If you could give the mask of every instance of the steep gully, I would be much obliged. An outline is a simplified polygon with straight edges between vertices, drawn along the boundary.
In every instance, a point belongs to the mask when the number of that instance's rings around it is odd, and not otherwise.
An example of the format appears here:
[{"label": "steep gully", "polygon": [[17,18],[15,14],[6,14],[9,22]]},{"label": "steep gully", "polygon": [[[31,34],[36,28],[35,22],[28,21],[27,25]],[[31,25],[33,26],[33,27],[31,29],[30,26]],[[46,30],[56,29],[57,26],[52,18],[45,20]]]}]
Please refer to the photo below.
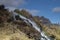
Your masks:
[{"label": "steep gully", "polygon": [[16,20],[15,16],[18,15],[19,15],[20,18],[24,20],[24,22],[28,23],[29,25],[29,23],[32,24],[33,29],[34,27],[39,33],[40,31],[41,37],[41,39],[39,40],[50,40],[50,38],[49,37],[45,35],[44,31],[41,31],[41,27],[40,29],[37,24],[32,20],[28,19],[25,17],[15,12],[14,11],[12,15],[14,19],[15,20]]}]

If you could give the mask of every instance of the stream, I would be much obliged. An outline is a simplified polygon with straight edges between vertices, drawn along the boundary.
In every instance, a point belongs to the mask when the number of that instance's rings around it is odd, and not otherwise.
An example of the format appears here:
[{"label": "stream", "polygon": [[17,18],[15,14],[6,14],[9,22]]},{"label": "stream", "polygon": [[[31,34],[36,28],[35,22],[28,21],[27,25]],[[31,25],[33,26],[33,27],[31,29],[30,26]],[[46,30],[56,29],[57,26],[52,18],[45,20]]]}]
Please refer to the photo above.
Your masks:
[{"label": "stream", "polygon": [[44,31],[41,31],[41,27],[40,29],[39,26],[33,21],[19,14],[15,12],[13,12],[13,15],[12,13],[14,20],[16,20],[15,17],[17,15],[19,15],[20,18],[24,20],[24,22],[32,24],[33,29],[34,27],[39,33],[40,31],[41,37],[41,39],[39,40],[50,40],[50,38],[49,37],[45,35]]}]

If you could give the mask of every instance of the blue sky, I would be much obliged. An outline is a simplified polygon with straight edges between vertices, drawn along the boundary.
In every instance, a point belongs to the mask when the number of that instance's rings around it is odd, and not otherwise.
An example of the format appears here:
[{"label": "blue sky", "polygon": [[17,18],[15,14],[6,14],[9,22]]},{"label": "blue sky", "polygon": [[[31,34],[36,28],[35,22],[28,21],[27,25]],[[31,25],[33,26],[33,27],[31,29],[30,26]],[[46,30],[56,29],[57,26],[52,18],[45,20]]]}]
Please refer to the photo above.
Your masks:
[{"label": "blue sky", "polygon": [[25,5],[22,7],[28,9],[32,10],[36,10],[41,11],[35,14],[36,13],[32,13],[33,15],[44,16],[47,18],[48,18],[52,21],[50,22],[57,23],[55,22],[60,22],[60,0],[29,0],[27,5]]},{"label": "blue sky", "polygon": [[3,1],[5,0],[0,0],[0,4],[3,4],[7,6],[5,7],[8,7],[12,9],[17,8],[22,9],[23,8],[30,12],[32,15],[37,16],[43,16],[50,19],[51,22],[54,23],[60,22],[60,0],[7,0]]}]

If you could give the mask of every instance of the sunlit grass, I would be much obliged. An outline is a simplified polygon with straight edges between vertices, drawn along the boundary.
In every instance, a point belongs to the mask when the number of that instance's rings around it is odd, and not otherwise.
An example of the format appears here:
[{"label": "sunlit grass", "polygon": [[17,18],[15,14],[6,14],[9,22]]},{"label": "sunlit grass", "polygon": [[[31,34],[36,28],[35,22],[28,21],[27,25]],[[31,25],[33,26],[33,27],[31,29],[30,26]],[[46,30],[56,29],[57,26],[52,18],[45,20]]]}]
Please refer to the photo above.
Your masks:
[{"label": "sunlit grass", "polygon": [[44,31],[45,31],[46,35],[51,36],[49,35],[54,35],[56,40],[60,40],[60,27],[56,26],[58,27],[54,26],[50,25],[52,26],[50,28],[46,26],[43,27]]},{"label": "sunlit grass", "polygon": [[[10,24],[12,23],[5,23],[4,27],[0,28],[0,40],[32,40],[34,39],[29,39],[27,35],[26,35],[18,29],[16,28],[14,29],[12,28],[17,26],[15,25]],[[16,32],[13,32],[14,31]]]}]

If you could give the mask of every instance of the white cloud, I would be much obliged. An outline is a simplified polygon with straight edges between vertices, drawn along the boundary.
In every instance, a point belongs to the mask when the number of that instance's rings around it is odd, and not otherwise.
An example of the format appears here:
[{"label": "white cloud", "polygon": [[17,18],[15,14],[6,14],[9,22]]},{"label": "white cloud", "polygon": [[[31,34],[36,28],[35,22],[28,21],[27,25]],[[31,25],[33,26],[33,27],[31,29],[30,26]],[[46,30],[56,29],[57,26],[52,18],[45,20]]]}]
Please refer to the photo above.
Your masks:
[{"label": "white cloud", "polygon": [[37,10],[30,10],[30,12],[36,14],[34,13],[39,13],[41,11]]},{"label": "white cloud", "polygon": [[56,7],[55,9],[54,7],[52,11],[55,12],[60,12],[60,7]]},{"label": "white cloud", "polygon": [[36,14],[40,13],[40,10],[33,9],[29,10],[31,9],[26,9],[26,11],[27,11],[33,15],[38,15]]},{"label": "white cloud", "polygon": [[13,11],[17,8],[13,7],[7,7],[5,8],[10,10],[8,11]]},{"label": "white cloud", "polygon": [[[35,15],[39,14],[40,12],[40,10],[33,9],[29,9],[21,8],[18,10],[23,10],[23,9],[30,13],[30,14]],[[7,7],[6,8],[10,10],[8,11],[14,11],[14,10],[19,8],[14,7]]]},{"label": "white cloud", "polygon": [[36,14],[40,13],[40,10],[35,9],[31,9],[21,8],[18,10],[25,10],[31,14]]},{"label": "white cloud", "polygon": [[40,13],[40,10],[34,9],[32,9],[20,8],[21,11],[22,9],[27,11],[28,12],[33,15],[36,15]]},{"label": "white cloud", "polygon": [[0,4],[5,4],[3,5],[10,6],[17,7],[21,5],[21,4],[25,4],[26,3],[25,0],[0,0]]}]

